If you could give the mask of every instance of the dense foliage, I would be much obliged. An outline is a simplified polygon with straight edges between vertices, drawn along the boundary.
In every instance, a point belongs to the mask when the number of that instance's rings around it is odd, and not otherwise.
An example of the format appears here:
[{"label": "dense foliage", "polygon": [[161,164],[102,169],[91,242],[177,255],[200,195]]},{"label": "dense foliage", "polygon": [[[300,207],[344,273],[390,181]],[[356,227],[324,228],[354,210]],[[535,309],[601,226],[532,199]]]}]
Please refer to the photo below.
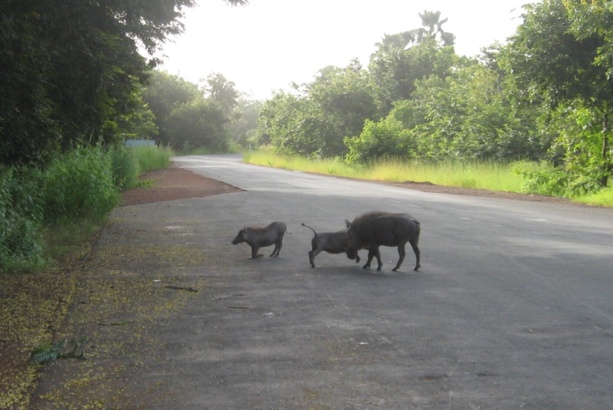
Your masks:
[{"label": "dense foliage", "polygon": [[257,114],[253,114],[253,107],[258,104],[240,98],[241,94],[236,89],[234,84],[219,73],[211,74],[200,87],[181,78],[161,71],[154,71],[148,85],[143,91],[143,100],[155,115],[154,121],[159,131],[157,138],[158,143],[172,148],[178,151],[188,152],[195,148],[204,148],[211,152],[226,152],[232,142],[247,144],[247,133],[256,128]]},{"label": "dense foliage", "polygon": [[0,272],[19,270],[35,270],[46,264],[49,255],[45,239],[45,232],[55,232],[60,226],[77,225],[84,221],[97,224],[118,204],[120,190],[133,187],[139,170],[156,169],[167,165],[169,154],[166,150],[153,147],[130,148],[117,145],[108,148],[94,147],[79,147],[65,154],[55,154],[46,167],[14,167],[0,166]]},{"label": "dense foliage", "polygon": [[[0,271],[38,268],[46,258],[42,237],[45,230],[57,225],[69,225],[84,220],[100,220],[116,205],[119,190],[133,186],[139,167],[137,155],[120,144],[127,139],[145,139],[154,137],[159,130],[153,111],[145,104],[142,94],[156,60],[142,56],[138,50],[146,50],[151,56],[168,37],[182,31],[181,19],[184,9],[195,5],[195,0],[76,0],[68,2],[60,0],[0,0],[0,90],[0,235]],[[182,121],[196,121],[219,131],[208,123],[219,116],[220,108],[204,104],[169,115],[176,117],[175,126]],[[230,4],[245,4],[247,0],[225,0]],[[226,141],[211,141],[218,147],[225,147]]]},{"label": "dense foliage", "polygon": [[[69,150],[78,145],[108,144],[131,135],[141,136],[138,131],[151,133],[151,116],[143,108],[139,95],[141,86],[145,84],[150,70],[158,61],[139,55],[139,47],[152,53],[170,36],[181,32],[183,27],[180,21],[184,9],[195,5],[195,0],[105,0],[99,1],[75,0],[68,2],[61,0],[0,0],[0,18],[2,25],[0,32],[0,90],[0,163],[11,165],[47,161],[53,152]],[[231,4],[245,4],[246,0],[226,0]]]},{"label": "dense foliage", "polygon": [[277,153],[318,157],[341,157],[353,165],[370,163],[382,159],[430,161],[464,160],[527,161],[517,168],[527,179],[527,186],[534,192],[571,196],[594,192],[607,187],[612,172],[610,135],[613,94],[613,31],[610,25],[613,9],[608,1],[544,0],[525,7],[522,23],[506,45],[494,44],[476,58],[458,57],[453,49],[454,35],[444,31],[440,13],[423,12],[421,28],[384,36],[372,55],[367,70],[354,61],[345,69],[326,67],[312,83],[296,87],[295,93],[279,93],[265,103],[260,114],[259,131],[260,143],[270,145]]},{"label": "dense foliage", "polygon": [[0,63],[0,87],[3,91],[0,101],[0,162],[6,164],[28,163],[46,158],[56,149],[70,149],[78,144],[107,143],[116,137],[116,124],[136,107],[131,102],[140,84],[144,83],[150,63],[137,52],[139,43],[151,52],[169,35],[180,32],[182,27],[178,20],[182,9],[193,5],[193,0],[141,0],[92,2],[83,0],[68,2],[57,0],[43,0],[34,2],[17,0],[2,0],[0,42],[3,51]]},{"label": "dense foliage", "polygon": [[270,141],[281,153],[323,157],[343,155],[345,150],[342,137],[360,132],[365,119],[374,118],[377,112],[377,107],[366,72],[354,61],[352,64],[343,69],[328,67],[321,70],[316,80],[302,91],[302,95],[280,93],[265,103],[260,115],[260,126],[263,142]]}]

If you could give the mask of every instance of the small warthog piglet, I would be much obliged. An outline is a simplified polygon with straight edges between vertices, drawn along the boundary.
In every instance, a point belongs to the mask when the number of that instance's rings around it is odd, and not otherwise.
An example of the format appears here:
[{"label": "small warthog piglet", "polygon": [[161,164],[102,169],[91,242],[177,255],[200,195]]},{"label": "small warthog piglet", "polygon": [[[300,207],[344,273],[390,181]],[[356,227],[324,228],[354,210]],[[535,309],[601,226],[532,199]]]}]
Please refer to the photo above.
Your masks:
[{"label": "small warthog piglet", "polygon": [[287,230],[285,222],[276,221],[263,228],[259,227],[247,227],[240,230],[236,236],[231,242],[234,245],[245,242],[250,246],[252,251],[250,259],[254,259],[263,255],[258,254],[259,248],[274,245],[276,246],[270,256],[273,257],[277,257],[282,247],[282,243],[284,235]]},{"label": "small warthog piglet", "polygon": [[348,248],[348,236],[347,229],[336,232],[322,233],[318,233],[311,227],[303,223],[301,225],[312,230],[314,234],[311,242],[312,250],[308,252],[309,260],[312,268],[315,268],[314,258],[323,251],[334,254],[346,253],[349,259],[355,259],[358,263],[360,260],[357,251],[350,251]]}]

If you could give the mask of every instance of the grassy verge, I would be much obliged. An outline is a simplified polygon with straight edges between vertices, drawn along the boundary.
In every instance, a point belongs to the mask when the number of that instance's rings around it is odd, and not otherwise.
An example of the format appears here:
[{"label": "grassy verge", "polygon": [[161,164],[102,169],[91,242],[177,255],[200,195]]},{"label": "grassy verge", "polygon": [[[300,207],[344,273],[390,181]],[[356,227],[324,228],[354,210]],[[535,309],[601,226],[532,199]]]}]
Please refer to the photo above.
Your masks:
[{"label": "grassy verge", "polygon": [[243,160],[247,163],[294,170],[362,179],[391,182],[428,182],[438,185],[468,188],[474,188],[498,191],[521,192],[524,183],[523,178],[513,172],[510,165],[494,162],[468,163],[452,162],[441,164],[407,163],[396,161],[389,161],[366,167],[352,167],[337,159],[310,160],[305,158],[295,157],[282,157],[263,152],[251,152],[243,155]]},{"label": "grassy verge", "polygon": [[121,146],[109,150],[80,148],[68,154],[60,155],[45,169],[0,168],[0,278],[0,409],[25,409],[29,407],[30,396],[35,388],[41,364],[32,359],[34,351],[51,359],[70,356],[70,350],[64,352],[59,346],[69,345],[70,335],[61,336],[60,328],[64,327],[66,315],[83,280],[83,270],[88,262],[94,242],[109,213],[118,202],[119,190],[128,188],[139,173],[168,166],[172,152],[166,149],[148,148],[127,149]]},{"label": "grassy verge", "polygon": [[608,189],[602,191],[595,194],[583,196],[575,199],[575,201],[588,205],[606,207],[613,207],[613,188],[609,187]]},{"label": "grassy verge", "polygon": [[[357,167],[352,167],[338,159],[330,159],[312,160],[300,157],[287,157],[279,156],[266,152],[254,151],[242,154],[244,162],[258,165],[330,175],[378,181],[393,182],[428,182],[436,185],[507,192],[526,193],[535,193],[526,191],[526,181],[516,170],[516,165],[492,161],[468,163],[456,162],[450,162],[435,164],[428,164],[416,162],[407,163],[395,161],[382,162],[371,166]],[[609,188],[596,194],[579,196],[570,199],[576,202],[590,205],[606,207],[613,207],[613,188]]]},{"label": "grassy verge", "polygon": [[175,154],[170,148],[149,146],[140,146],[132,148],[135,157],[139,167],[139,173],[143,173],[154,170],[166,168],[170,163],[170,158]]}]

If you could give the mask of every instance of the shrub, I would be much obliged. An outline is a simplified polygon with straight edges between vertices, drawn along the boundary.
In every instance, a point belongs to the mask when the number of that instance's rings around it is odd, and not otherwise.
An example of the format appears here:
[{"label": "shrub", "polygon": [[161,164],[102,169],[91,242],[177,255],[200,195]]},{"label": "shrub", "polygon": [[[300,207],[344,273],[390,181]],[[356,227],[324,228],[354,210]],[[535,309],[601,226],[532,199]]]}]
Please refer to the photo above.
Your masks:
[{"label": "shrub", "polygon": [[140,172],[148,172],[148,171],[166,168],[170,164],[170,159],[173,155],[173,151],[169,148],[150,146],[140,146],[131,148],[132,151],[137,161]]},{"label": "shrub", "polygon": [[408,159],[414,156],[414,143],[409,130],[402,128],[402,124],[391,117],[378,122],[367,120],[360,136],[352,138],[347,137],[343,140],[349,151],[346,157],[347,162],[352,165],[359,164],[368,164],[383,160],[400,159]]},{"label": "shrub", "polygon": [[47,183],[45,188],[44,215],[45,223],[51,225],[65,221],[85,219],[101,220],[108,214],[119,201],[118,190],[114,181],[111,155],[98,147],[91,148],[78,148],[71,152],[55,158],[47,169],[46,175]]},{"label": "shrub", "polygon": [[580,169],[576,170],[554,166],[546,162],[535,163],[533,162],[519,162],[514,165],[515,172],[523,176],[526,182],[524,188],[526,192],[544,195],[572,198],[596,193],[604,188],[600,184],[601,175],[597,169],[593,169],[591,174],[586,174],[584,170]]},{"label": "shrub", "polygon": [[15,168],[8,168],[0,167],[0,272],[5,272],[17,270],[26,271],[35,270],[44,264],[44,260],[41,233],[43,215],[42,210],[42,198],[40,189],[41,173],[37,169]]},{"label": "shrub", "polygon": [[116,186],[120,190],[124,190],[129,189],[135,186],[137,182],[137,178],[140,171],[137,159],[132,150],[122,145],[114,145],[109,151],[111,157],[113,177],[113,180]]}]

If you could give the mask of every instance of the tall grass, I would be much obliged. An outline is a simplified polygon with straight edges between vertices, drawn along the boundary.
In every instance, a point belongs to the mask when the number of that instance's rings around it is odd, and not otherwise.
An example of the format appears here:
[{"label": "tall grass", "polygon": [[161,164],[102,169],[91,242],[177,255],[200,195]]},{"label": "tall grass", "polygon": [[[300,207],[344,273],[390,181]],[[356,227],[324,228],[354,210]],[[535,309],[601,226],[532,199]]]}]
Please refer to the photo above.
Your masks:
[{"label": "tall grass", "polygon": [[45,168],[25,167],[21,168],[0,166],[0,272],[40,270],[50,260],[66,254],[86,241],[97,229],[100,223],[118,203],[120,191],[133,186],[139,173],[167,167],[173,154],[170,149],[151,147],[126,148],[121,145],[109,148],[97,147],[80,147],[63,154],[57,154]]},{"label": "tall grass", "polygon": [[43,249],[43,242],[40,234],[43,224],[43,197],[41,187],[42,175],[40,171],[32,168],[12,168],[0,166],[0,272],[15,271],[27,271],[39,269],[46,264]]},{"label": "tall grass", "polygon": [[119,201],[118,189],[114,179],[111,154],[99,147],[90,148],[78,148],[66,154],[56,157],[47,168],[45,175],[45,192],[44,215],[46,224],[51,225],[70,220],[89,218],[100,221]]},{"label": "tall grass", "polygon": [[311,160],[299,157],[284,157],[265,152],[254,151],[243,154],[243,162],[266,166],[293,170],[379,181],[394,182],[427,182],[438,185],[457,187],[484,189],[498,191],[521,192],[524,185],[522,177],[514,172],[511,165],[493,161],[475,162],[471,163],[451,162],[432,164],[415,162],[386,161],[370,166],[351,167],[339,159],[323,159]]},{"label": "tall grass", "polygon": [[132,149],[138,165],[139,172],[142,173],[154,170],[161,169],[168,167],[170,160],[174,153],[170,148],[166,147],[144,146],[130,148]]},{"label": "tall grass", "polygon": [[605,207],[613,207],[613,187],[609,186],[608,188],[597,193],[581,196],[575,199],[578,202],[588,205],[598,206]]}]

